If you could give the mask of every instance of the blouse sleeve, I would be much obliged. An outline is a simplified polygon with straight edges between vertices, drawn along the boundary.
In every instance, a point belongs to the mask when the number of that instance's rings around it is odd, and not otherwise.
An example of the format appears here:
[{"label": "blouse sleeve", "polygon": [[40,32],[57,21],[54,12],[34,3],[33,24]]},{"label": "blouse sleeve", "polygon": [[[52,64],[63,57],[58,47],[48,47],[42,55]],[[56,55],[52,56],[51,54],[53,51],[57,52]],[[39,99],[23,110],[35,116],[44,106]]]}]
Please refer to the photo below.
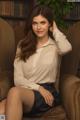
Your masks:
[{"label": "blouse sleeve", "polygon": [[[31,89],[38,90],[40,85],[37,84],[33,82],[31,82],[26,78],[24,76],[22,68],[22,63],[23,61],[18,58],[20,57],[15,57],[14,64],[14,82],[15,86],[18,86]],[[17,54],[15,55],[18,55],[20,51],[19,47],[17,50]]]},{"label": "blouse sleeve", "polygon": [[53,34],[53,35],[56,41],[57,45],[59,49],[59,54],[63,55],[64,54],[72,50],[72,47],[70,43],[67,39],[65,35],[56,27],[55,29],[54,27]]}]

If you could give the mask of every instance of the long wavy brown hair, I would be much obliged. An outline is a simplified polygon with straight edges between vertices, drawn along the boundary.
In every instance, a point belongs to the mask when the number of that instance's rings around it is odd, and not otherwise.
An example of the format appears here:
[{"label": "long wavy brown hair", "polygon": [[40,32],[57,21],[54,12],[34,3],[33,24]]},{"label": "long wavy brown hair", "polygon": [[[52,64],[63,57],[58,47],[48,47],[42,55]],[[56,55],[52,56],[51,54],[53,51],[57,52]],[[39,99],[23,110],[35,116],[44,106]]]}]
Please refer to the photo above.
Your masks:
[{"label": "long wavy brown hair", "polygon": [[[47,6],[42,5],[38,5],[36,6],[32,9],[32,11],[29,17],[28,18],[27,22],[26,23],[26,30],[25,28],[26,32],[26,36],[21,42],[19,46],[21,50],[20,57],[21,60],[26,61],[26,59],[27,59],[36,52],[37,40],[37,38],[32,29],[32,25],[33,19],[35,16],[41,15],[47,19],[49,22],[51,26],[53,24],[54,16],[53,11],[51,10],[52,9]],[[48,33],[51,38],[53,39],[53,37],[52,32],[49,31]]]}]

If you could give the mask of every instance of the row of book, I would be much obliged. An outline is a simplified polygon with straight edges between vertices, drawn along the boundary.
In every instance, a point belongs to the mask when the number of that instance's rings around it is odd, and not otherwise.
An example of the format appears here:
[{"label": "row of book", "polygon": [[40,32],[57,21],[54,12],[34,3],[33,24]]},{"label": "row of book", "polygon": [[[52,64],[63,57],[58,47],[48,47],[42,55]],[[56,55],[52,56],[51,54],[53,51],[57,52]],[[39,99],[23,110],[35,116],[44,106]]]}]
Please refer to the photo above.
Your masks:
[{"label": "row of book", "polygon": [[75,8],[74,6],[73,8],[65,17],[66,19],[73,20],[80,20],[80,4],[75,4]]},{"label": "row of book", "polygon": [[70,14],[70,16],[74,19],[80,19],[80,4],[76,4],[75,7]]},{"label": "row of book", "polygon": [[11,0],[10,2],[9,0],[7,1],[8,0],[4,1],[1,0],[0,3],[0,15],[3,16],[15,16],[19,17],[17,16],[22,17],[26,16],[28,8],[26,7],[28,7],[27,2],[25,5],[25,2],[14,0],[16,1]]}]

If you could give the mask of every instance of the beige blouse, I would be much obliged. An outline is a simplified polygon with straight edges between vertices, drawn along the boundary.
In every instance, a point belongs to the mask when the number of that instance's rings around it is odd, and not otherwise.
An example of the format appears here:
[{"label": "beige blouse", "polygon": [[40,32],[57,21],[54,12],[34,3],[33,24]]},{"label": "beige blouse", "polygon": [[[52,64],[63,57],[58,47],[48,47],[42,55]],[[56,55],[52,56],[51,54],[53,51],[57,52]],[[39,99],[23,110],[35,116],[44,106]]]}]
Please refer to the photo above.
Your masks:
[{"label": "beige blouse", "polygon": [[[29,59],[25,62],[21,60],[18,59],[20,58],[15,58],[14,63],[14,82],[15,86],[18,86],[31,89],[38,90],[40,85],[37,83],[48,83],[46,82],[52,83],[56,81],[57,71],[58,71],[57,67],[58,69],[58,63],[59,65],[58,59],[59,55],[62,55],[68,52],[72,49],[71,45],[66,38],[66,36],[57,29],[56,28],[53,34],[56,41],[57,42],[53,41],[50,37],[47,43],[45,44],[40,48],[36,50],[36,53],[29,57]],[[20,50],[20,48],[17,49],[17,55]]]}]

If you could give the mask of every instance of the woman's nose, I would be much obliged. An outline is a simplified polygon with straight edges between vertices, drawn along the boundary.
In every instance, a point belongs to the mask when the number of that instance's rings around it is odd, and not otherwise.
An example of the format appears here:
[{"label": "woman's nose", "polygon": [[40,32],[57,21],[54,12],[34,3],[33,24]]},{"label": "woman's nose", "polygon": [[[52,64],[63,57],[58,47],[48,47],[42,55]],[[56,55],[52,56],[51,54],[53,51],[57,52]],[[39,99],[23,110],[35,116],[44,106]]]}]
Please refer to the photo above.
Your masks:
[{"label": "woman's nose", "polygon": [[40,29],[41,27],[41,25],[39,23],[37,26],[37,29]]}]

